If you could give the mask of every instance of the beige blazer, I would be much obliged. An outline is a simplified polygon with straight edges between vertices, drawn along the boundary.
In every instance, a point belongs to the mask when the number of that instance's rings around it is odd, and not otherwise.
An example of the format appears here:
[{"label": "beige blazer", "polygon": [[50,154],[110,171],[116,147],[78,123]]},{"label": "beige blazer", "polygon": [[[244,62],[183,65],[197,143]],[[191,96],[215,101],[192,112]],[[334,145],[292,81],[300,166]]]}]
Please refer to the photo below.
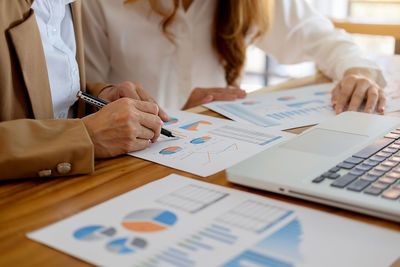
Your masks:
[{"label": "beige blazer", "polygon": [[[50,177],[91,173],[94,169],[94,152],[93,145],[84,125],[80,119],[70,119],[54,120],[50,88],[45,58],[39,31],[33,11],[30,7],[34,0],[13,0],[9,1],[0,1],[0,97],[0,180],[34,177]],[[78,62],[80,74],[81,89],[97,96],[105,84],[85,84],[84,58],[81,23],[81,2],[78,0],[70,5],[73,17],[77,49],[76,58]],[[86,115],[84,102],[76,105],[77,118]]]}]

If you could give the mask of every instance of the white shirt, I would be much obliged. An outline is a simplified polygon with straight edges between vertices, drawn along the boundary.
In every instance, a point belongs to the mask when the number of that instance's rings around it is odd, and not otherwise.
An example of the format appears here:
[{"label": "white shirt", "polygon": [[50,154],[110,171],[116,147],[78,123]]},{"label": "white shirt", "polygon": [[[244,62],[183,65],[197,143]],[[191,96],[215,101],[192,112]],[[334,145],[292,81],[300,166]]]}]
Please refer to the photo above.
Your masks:
[{"label": "white shirt", "polygon": [[[182,108],[194,87],[226,87],[225,73],[212,46],[212,24],[216,4],[216,0],[194,0],[186,13],[181,5],[176,14],[175,20],[168,29],[173,33],[175,44],[171,43],[162,33],[159,24],[162,16],[149,12],[151,9],[148,1],[138,1],[133,4],[124,4],[122,0],[84,0],[83,5],[84,34],[86,49],[86,68],[88,81],[105,80],[113,84],[125,80],[140,82],[144,88],[163,108]],[[335,29],[331,22],[318,13],[302,0],[276,0],[273,24],[266,35],[256,41],[255,45],[280,62],[286,64],[314,60],[321,71],[335,80],[339,80],[347,69],[353,67],[364,67],[378,69],[375,64],[362,58],[360,50],[352,41],[350,36],[343,31]],[[161,3],[171,5],[172,1],[162,0]],[[247,42],[251,41],[251,34],[248,35]]]},{"label": "white shirt", "polygon": [[77,99],[76,95],[80,88],[80,81],[78,65],[75,57],[76,53],[76,47],[73,23],[70,9],[68,5],[76,0],[35,0],[31,8],[35,11],[35,15],[41,36],[46,62],[50,85],[53,106],[54,118],[59,119],[73,116],[71,107]]}]

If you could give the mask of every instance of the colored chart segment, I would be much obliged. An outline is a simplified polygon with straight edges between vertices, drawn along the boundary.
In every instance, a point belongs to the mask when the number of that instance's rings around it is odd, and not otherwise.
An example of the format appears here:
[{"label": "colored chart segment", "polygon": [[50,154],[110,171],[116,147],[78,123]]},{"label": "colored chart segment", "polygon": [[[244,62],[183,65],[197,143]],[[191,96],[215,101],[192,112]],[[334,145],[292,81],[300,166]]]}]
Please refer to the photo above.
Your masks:
[{"label": "colored chart segment", "polygon": [[104,226],[98,225],[90,225],[92,226],[88,226],[80,228],[73,233],[73,237],[78,240],[87,241],[94,241],[103,239],[109,237],[113,236],[116,232],[115,228],[111,227],[108,228]]},{"label": "colored chart segment", "polygon": [[165,230],[169,227],[175,224],[177,220],[177,216],[173,213],[168,211],[157,209],[147,209],[145,210],[141,210],[133,212],[124,217],[122,224],[122,226],[129,230],[139,232],[156,232]]},{"label": "colored chart segment", "polygon": [[164,125],[168,125],[175,124],[178,122],[178,119],[173,117],[169,117],[169,120],[166,122],[164,122]]},{"label": "colored chart segment", "polygon": [[184,129],[190,131],[198,131],[199,125],[203,124],[208,125],[212,125],[212,123],[208,121],[205,121],[201,120],[203,121],[198,121],[191,123],[188,124],[180,127],[182,129]]},{"label": "colored chart segment", "polygon": [[120,239],[113,240],[108,243],[107,242],[106,248],[108,251],[113,253],[120,254],[129,254],[134,252],[137,250],[146,248],[147,244],[147,241],[141,238],[135,238],[131,240],[127,238],[118,238]]},{"label": "colored chart segment", "polygon": [[300,250],[300,245],[302,241],[302,230],[300,222],[298,219],[294,219],[285,226],[279,230],[257,244],[256,248],[262,251],[268,251],[278,255],[284,258],[289,258],[298,261],[303,259]]},{"label": "colored chart segment", "polygon": [[319,92],[315,92],[314,95],[318,96],[322,96],[330,94],[330,91],[321,91]]},{"label": "colored chart segment", "polygon": [[190,141],[190,143],[195,144],[202,144],[212,139],[212,138],[208,136],[204,136],[202,137],[196,138]]},{"label": "colored chart segment", "polygon": [[311,101],[307,101],[295,103],[287,104],[288,107],[298,108],[303,107],[307,105],[315,103],[318,104],[324,104],[324,101],[320,100],[309,100]]},{"label": "colored chart segment", "polygon": [[278,100],[281,101],[287,101],[291,100],[295,98],[294,96],[281,96],[283,97],[279,97]]},{"label": "colored chart segment", "polygon": [[259,101],[249,100],[250,101],[246,101],[242,102],[242,105],[255,105],[261,103]]},{"label": "colored chart segment", "polygon": [[182,148],[178,146],[171,146],[173,147],[168,147],[161,150],[159,153],[163,155],[169,155],[174,154],[182,150]]},{"label": "colored chart segment", "polygon": [[294,219],[286,225],[260,242],[250,249],[244,252],[227,263],[222,266],[225,267],[249,266],[270,267],[291,267],[294,265],[286,261],[289,260],[292,262],[299,262],[303,261],[303,257],[300,251],[301,238],[302,234],[302,230],[300,222],[298,219]]}]

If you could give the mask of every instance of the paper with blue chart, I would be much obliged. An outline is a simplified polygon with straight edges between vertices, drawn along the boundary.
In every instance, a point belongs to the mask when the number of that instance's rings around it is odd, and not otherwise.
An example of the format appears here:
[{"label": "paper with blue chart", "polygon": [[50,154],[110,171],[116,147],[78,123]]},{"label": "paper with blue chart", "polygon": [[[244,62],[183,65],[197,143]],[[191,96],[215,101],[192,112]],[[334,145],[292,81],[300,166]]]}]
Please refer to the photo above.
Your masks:
[{"label": "paper with blue chart", "polygon": [[274,145],[287,140],[294,135],[279,131],[273,131],[264,128],[217,118],[188,112],[168,110],[170,118],[163,126],[181,139],[174,140],[161,136],[158,142],[154,143],[148,148],[144,150],[132,153],[130,155],[151,161],[174,168],[202,176],[209,176],[225,169],[245,159]]},{"label": "paper with blue chart", "polygon": [[96,265],[101,266],[116,266],[159,267],[170,266],[183,267],[208,266],[237,267],[241,266],[276,267],[287,267],[292,266],[305,267],[390,266],[399,256],[400,232],[390,231],[325,213],[301,207],[173,174],[167,177],[134,190],[49,226],[28,234],[29,238]]},{"label": "paper with blue chart", "polygon": [[[249,96],[244,99],[240,99],[232,102],[222,101],[217,101],[204,105],[208,108],[238,122],[245,122],[264,127],[281,130],[305,126],[319,123],[336,115],[331,106],[331,91],[335,85],[334,83],[326,83],[282,91]],[[387,103],[386,112],[396,111],[400,109],[400,102],[388,99]]]}]

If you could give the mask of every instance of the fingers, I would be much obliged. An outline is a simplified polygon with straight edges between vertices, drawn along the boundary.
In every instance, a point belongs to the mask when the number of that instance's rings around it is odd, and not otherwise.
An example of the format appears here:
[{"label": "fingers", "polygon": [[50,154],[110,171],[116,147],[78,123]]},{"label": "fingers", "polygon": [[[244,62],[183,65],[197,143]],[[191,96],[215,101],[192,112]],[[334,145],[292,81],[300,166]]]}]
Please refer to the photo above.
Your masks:
[{"label": "fingers", "polygon": [[367,97],[367,101],[364,110],[364,112],[368,113],[372,113],[375,109],[376,106],[378,102],[379,94],[377,89],[372,87],[370,87],[368,88]]},{"label": "fingers", "polygon": [[149,135],[144,135],[145,134],[143,131],[143,135],[139,136],[138,137],[147,139],[151,139],[152,142],[154,142],[159,138],[161,130],[163,123],[159,117],[151,114],[145,113],[141,113],[140,116],[139,122],[141,126],[143,126],[153,134],[153,136],[149,138]]},{"label": "fingers", "polygon": [[344,77],[342,81],[332,90],[332,105],[336,113],[337,114],[343,112],[348,104],[348,111],[358,111],[364,102],[365,100],[365,105],[364,112],[369,113],[374,112],[376,107],[381,114],[384,110],[386,100],[382,89],[372,80],[362,75],[351,74]]},{"label": "fingers", "polygon": [[238,88],[206,88],[207,92],[207,94],[218,95],[222,95],[220,94],[235,96],[235,98],[242,98],[246,97],[246,91],[243,90]]},{"label": "fingers", "polygon": [[159,108],[158,116],[162,119],[161,120],[165,122],[169,120],[169,118],[167,114],[163,109]]},{"label": "fingers", "polygon": [[213,99],[211,100],[216,101],[232,101],[237,99],[237,96],[235,94],[223,93],[217,93],[217,92],[212,94]]},{"label": "fingers", "polygon": [[[363,102],[367,92],[369,89],[371,85],[366,79],[364,79],[357,81],[354,85],[353,92],[349,105],[348,110],[351,111],[358,111],[360,107]],[[375,106],[376,105],[372,106],[375,107]]]},{"label": "fingers", "polygon": [[[129,82],[131,86],[131,88],[133,95],[137,95],[137,98],[133,98],[135,99],[150,102],[156,104],[157,104],[155,100],[147,94],[140,83],[135,83]],[[168,121],[168,116],[166,112],[159,107],[158,108],[158,116],[164,121]]]},{"label": "fingers", "polygon": [[141,100],[141,98],[137,91],[137,87],[140,86],[141,88],[140,84],[135,83],[126,81],[118,84],[115,86],[118,91],[119,95],[119,97],[126,97],[131,98],[137,100]]},{"label": "fingers", "polygon": [[238,98],[243,98],[247,95],[245,91],[237,88],[195,88],[192,92],[189,98],[183,108],[186,109],[204,104],[217,100],[224,101],[230,101],[235,100]]},{"label": "fingers", "polygon": [[154,103],[141,101],[133,100],[129,99],[132,101],[128,102],[135,107],[137,109],[143,112],[148,113],[155,115],[158,115],[159,111],[159,109],[158,105]]},{"label": "fingers", "polygon": [[149,139],[143,139],[137,138],[131,145],[128,151],[131,152],[142,150],[148,147],[149,147],[150,144]]},{"label": "fingers", "polygon": [[386,98],[384,93],[382,89],[380,89],[378,94],[379,96],[378,95],[377,112],[380,113],[384,113],[386,105]]},{"label": "fingers", "polygon": [[339,87],[339,91],[337,95],[335,109],[336,114],[338,114],[344,111],[351,96],[353,92],[353,89],[356,83],[356,79],[353,78],[355,77],[346,77],[340,82]]},{"label": "fingers", "polygon": [[338,83],[332,91],[331,94],[331,103],[333,108],[335,109],[337,103],[338,93],[340,89],[340,85]]}]

